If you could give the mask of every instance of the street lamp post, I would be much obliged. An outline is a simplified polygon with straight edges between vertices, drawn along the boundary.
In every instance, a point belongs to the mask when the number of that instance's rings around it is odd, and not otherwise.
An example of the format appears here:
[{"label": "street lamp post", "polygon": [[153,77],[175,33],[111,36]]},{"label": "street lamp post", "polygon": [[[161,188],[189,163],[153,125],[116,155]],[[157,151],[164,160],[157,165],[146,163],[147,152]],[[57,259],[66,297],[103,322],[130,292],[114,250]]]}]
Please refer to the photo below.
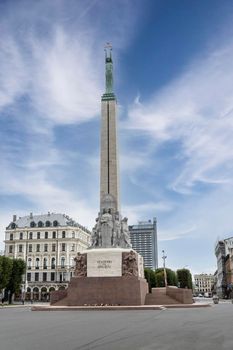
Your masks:
[{"label": "street lamp post", "polygon": [[164,276],[164,283],[166,288],[167,286],[167,279],[166,266],[165,261],[167,257],[166,255],[165,257],[165,252],[166,251],[162,250],[163,256],[162,255],[163,262]]}]

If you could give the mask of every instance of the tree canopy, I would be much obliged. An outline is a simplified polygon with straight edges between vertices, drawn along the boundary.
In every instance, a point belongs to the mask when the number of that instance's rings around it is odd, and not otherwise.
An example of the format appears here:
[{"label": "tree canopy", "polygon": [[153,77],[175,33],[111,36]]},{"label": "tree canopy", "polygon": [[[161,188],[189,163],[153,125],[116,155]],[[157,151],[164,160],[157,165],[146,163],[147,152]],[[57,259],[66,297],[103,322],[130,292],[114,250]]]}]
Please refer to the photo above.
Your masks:
[{"label": "tree canopy", "polygon": [[192,289],[192,277],[191,272],[187,269],[178,269],[177,272],[178,284],[180,288],[185,288]]},{"label": "tree canopy", "polygon": [[13,265],[13,260],[9,258],[4,256],[0,256],[0,291],[2,291],[6,287],[9,282],[11,276]]}]

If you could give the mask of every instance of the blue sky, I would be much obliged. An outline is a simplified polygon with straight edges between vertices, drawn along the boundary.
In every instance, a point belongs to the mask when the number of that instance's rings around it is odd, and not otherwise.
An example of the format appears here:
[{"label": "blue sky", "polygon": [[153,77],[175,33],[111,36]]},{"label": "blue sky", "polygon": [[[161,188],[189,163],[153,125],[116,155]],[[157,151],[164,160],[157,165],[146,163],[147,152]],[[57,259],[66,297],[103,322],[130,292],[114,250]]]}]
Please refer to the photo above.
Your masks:
[{"label": "blue sky", "polygon": [[1,171],[0,182],[0,211],[1,241],[4,241],[4,230],[14,214],[21,216],[31,213],[61,212],[69,215],[91,229],[94,224],[99,204],[99,144],[100,98],[104,90],[104,44],[110,41],[113,46],[115,81],[115,90],[118,100],[122,214],[128,216],[130,224],[158,217],[159,260],[161,265],[161,249],[166,250],[168,266],[175,269],[188,266],[193,273],[204,272],[214,272],[216,265],[214,246],[216,239],[232,236],[233,176],[233,7],[232,1],[198,0],[189,1],[175,0],[61,1],[6,1],[0,0],[0,154]]}]

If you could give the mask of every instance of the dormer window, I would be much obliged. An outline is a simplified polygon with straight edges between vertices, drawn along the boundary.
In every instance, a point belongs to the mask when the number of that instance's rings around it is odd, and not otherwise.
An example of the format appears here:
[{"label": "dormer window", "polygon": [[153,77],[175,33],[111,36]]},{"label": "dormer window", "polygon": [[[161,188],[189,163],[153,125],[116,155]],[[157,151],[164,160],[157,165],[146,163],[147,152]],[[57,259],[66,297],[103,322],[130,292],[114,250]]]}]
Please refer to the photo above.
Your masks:
[{"label": "dormer window", "polygon": [[38,227],[43,227],[43,222],[41,221],[38,222]]},{"label": "dormer window", "polygon": [[35,222],[33,220],[30,224],[30,228],[31,226],[32,228],[36,226]]},{"label": "dormer window", "polygon": [[54,221],[53,222],[53,226],[56,227],[58,226],[58,221],[56,220]]},{"label": "dormer window", "polygon": [[47,226],[45,227],[50,227],[51,225],[50,221],[46,221],[45,225]]},{"label": "dormer window", "polygon": [[14,223],[11,224],[11,229],[15,229],[16,228],[16,224]]}]

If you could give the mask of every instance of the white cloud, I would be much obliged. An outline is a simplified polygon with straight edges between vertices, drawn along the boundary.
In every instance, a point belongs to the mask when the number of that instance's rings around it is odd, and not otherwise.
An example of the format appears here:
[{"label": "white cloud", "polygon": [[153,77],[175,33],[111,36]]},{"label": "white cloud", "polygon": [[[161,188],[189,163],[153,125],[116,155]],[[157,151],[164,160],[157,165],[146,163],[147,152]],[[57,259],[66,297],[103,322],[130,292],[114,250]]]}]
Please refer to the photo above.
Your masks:
[{"label": "white cloud", "polygon": [[232,58],[233,52],[233,43],[227,43],[224,49],[220,48],[204,57],[199,58],[190,65],[183,74],[165,87],[146,102],[135,103],[129,110],[129,118],[124,127],[135,130],[140,134],[147,133],[152,138],[156,140],[157,144],[162,144],[168,141],[180,141],[180,146],[177,156],[183,163],[183,168],[170,185],[175,190],[182,193],[190,193],[193,185],[199,182],[212,183],[222,183],[231,182],[232,176],[233,146],[233,140],[232,136],[233,126],[232,110],[233,70]]},{"label": "white cloud", "polygon": [[[84,155],[76,158],[77,164],[72,164],[72,159],[67,157],[67,152],[75,152],[76,157],[80,150],[57,148],[55,141],[56,133],[55,126],[82,123],[96,117],[100,112],[100,98],[104,88],[104,54],[103,49],[105,42],[111,40],[119,50],[125,46],[133,32],[136,15],[136,7],[127,2],[113,3],[70,1],[68,7],[66,1],[52,2],[43,1],[32,3],[24,0],[16,7],[10,2],[1,7],[0,22],[1,35],[0,40],[0,116],[2,123],[0,142],[1,150],[0,154],[1,166],[0,195],[7,199],[7,206],[1,210],[1,235],[3,239],[4,227],[8,224],[13,212],[19,215],[27,215],[29,211],[44,212],[51,211],[64,212],[72,216],[82,224],[92,228],[98,209],[98,171]],[[66,166],[73,172],[79,170],[74,191],[71,186],[63,181],[62,176]],[[88,176],[93,180],[86,186],[79,185]],[[103,9],[108,11],[108,16],[103,16]],[[85,164],[87,174],[81,171]],[[88,189],[94,195],[87,197]],[[124,12],[120,10],[120,5],[124,6]],[[85,140],[89,143],[93,140]]]}]

